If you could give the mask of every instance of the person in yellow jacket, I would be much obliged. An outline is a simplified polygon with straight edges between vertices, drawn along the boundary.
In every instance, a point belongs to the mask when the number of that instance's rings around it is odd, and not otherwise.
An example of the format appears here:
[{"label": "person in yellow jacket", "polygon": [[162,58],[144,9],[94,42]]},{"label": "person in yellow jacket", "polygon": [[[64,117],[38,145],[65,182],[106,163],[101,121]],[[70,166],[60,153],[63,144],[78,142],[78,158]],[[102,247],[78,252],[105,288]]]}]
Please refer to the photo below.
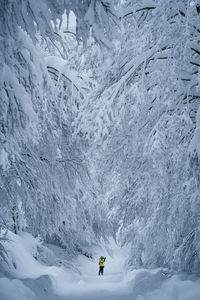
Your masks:
[{"label": "person in yellow jacket", "polygon": [[106,257],[101,256],[99,259],[99,276],[100,274],[103,275],[104,265],[104,263],[106,259]]}]

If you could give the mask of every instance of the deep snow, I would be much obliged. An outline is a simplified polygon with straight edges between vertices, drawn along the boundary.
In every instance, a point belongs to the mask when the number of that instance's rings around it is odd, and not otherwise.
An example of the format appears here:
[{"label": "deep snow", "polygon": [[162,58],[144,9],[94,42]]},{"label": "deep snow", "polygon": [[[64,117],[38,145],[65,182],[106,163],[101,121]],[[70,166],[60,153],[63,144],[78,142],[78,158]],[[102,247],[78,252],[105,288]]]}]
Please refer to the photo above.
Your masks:
[{"label": "deep snow", "polygon": [[[93,254],[93,258],[88,258],[82,255],[79,256],[75,259],[70,259],[66,254],[64,250],[54,246],[49,249],[43,246],[43,249],[50,262],[55,255],[61,260],[65,255],[69,261],[71,268],[47,265],[34,258],[37,252],[38,246],[41,247],[41,242],[27,233],[21,233],[19,236],[9,232],[7,237],[11,240],[3,243],[8,255],[9,268],[7,270],[7,277],[0,273],[0,300],[43,300],[47,299],[51,300],[84,299],[96,299],[159,300],[200,300],[200,279],[183,274],[175,275],[171,274],[168,270],[161,269],[149,270],[142,269],[136,270],[130,270],[127,263],[129,255],[129,248],[119,248],[111,238],[106,246],[102,241],[101,246],[95,247],[89,250]],[[98,259],[101,254],[106,256],[104,276],[98,276]]]}]

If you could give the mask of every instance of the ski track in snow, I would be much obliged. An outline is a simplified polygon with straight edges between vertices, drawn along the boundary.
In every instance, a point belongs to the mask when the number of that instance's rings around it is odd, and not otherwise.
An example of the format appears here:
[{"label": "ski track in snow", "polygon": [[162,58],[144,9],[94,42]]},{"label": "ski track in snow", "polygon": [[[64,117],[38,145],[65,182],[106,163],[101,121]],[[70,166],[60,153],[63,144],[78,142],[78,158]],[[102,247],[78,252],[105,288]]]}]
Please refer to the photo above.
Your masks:
[{"label": "ski track in snow", "polygon": [[[6,278],[0,272],[0,300],[65,300],[76,299],[89,300],[93,299],[140,300],[200,300],[200,279],[183,274],[173,275],[168,271],[163,269],[147,270],[144,269],[128,271],[127,260],[129,253],[129,247],[119,248],[111,238],[108,244],[100,247],[94,247],[90,250],[94,255],[92,260],[80,254],[76,260],[70,262],[79,273],[56,266],[48,266],[38,262],[33,256],[33,252],[37,246],[38,241],[29,234],[24,233],[20,236],[9,233],[9,238],[12,242],[5,242],[4,246],[9,255],[9,262],[10,266],[15,266],[10,268],[12,279]],[[98,276],[98,260],[101,255],[107,256],[103,276]],[[54,247],[55,255],[63,255],[64,250]]]}]

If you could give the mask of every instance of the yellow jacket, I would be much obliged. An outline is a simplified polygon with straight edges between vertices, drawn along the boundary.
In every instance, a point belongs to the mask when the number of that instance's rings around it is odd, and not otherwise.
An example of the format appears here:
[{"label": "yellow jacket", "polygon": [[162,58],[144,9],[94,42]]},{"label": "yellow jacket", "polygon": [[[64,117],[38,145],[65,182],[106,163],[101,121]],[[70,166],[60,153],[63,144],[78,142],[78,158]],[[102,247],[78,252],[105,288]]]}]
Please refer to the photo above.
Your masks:
[{"label": "yellow jacket", "polygon": [[99,265],[100,267],[104,267],[105,258],[101,258],[101,256],[99,260]]}]

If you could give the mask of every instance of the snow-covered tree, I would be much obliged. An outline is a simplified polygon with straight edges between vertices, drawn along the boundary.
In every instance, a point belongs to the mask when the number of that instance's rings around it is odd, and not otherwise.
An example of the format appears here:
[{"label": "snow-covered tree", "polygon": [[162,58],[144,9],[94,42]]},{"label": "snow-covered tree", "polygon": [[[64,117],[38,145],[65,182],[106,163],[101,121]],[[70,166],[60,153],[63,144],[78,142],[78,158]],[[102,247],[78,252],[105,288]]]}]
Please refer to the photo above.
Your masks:
[{"label": "snow-covered tree", "polygon": [[[92,83],[88,80],[82,79],[84,74],[80,74],[80,59],[74,59],[76,50],[83,53],[92,30],[94,39],[99,40],[99,44],[106,43],[106,32],[109,28],[111,20],[110,15],[115,18],[111,6],[108,2],[100,1],[17,1],[1,1],[0,13],[1,18],[0,34],[1,38],[0,53],[1,53],[0,104],[0,120],[1,124],[0,137],[0,175],[1,201],[0,205],[1,227],[6,227],[16,232],[25,228],[35,235],[39,234],[47,240],[64,246],[70,250],[76,250],[95,241],[96,236],[106,234],[107,221],[102,226],[101,213],[103,213],[101,208],[97,209],[98,205],[89,172],[87,158],[84,152],[85,145],[72,139],[73,128],[72,123],[78,110],[79,102],[83,100]],[[61,25],[63,17],[66,13],[68,19],[71,10],[76,16],[76,39],[64,38],[67,33],[61,32]],[[73,66],[70,59],[74,61]],[[101,33],[105,30],[105,35]]]},{"label": "snow-covered tree", "polygon": [[102,184],[103,194],[110,206],[110,217],[115,227],[120,242],[133,244],[133,250],[132,263],[136,265],[155,266],[168,266],[178,269],[198,272],[199,258],[198,252],[199,216],[199,200],[198,126],[198,114],[196,115],[199,104],[199,9],[194,1],[125,1],[119,12],[121,23],[121,35],[118,41],[114,57],[110,57],[104,71],[99,89],[92,94],[88,102],[83,104],[79,114],[79,133],[91,143],[92,154],[98,173],[97,177]]},{"label": "snow-covered tree", "polygon": [[[65,1],[10,1],[1,1],[0,52],[1,57],[0,98],[0,142],[0,184],[1,194],[0,227],[7,227],[15,232],[25,227],[35,235],[40,234],[49,241],[62,245],[70,251],[74,251],[92,243],[101,236],[112,234],[111,221],[119,243],[132,243],[131,263],[137,266],[167,266],[177,269],[198,272],[199,260],[198,248],[199,220],[199,74],[200,59],[199,38],[200,27],[199,14],[200,10],[197,1],[177,0],[107,1],[103,0]],[[71,10],[76,15],[76,32],[70,32],[68,26]],[[65,30],[62,24],[65,14],[67,19]]]}]

